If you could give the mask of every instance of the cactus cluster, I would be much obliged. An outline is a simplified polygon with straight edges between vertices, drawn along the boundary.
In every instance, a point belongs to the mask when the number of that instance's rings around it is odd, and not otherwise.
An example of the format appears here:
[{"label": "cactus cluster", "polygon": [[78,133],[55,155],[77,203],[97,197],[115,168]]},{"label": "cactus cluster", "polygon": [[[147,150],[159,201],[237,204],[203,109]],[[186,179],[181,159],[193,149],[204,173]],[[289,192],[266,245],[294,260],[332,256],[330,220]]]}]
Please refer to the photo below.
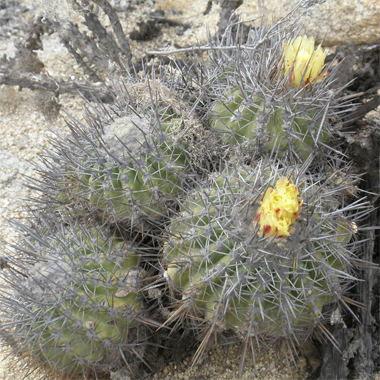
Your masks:
[{"label": "cactus cluster", "polygon": [[[110,371],[124,363],[133,373],[143,360],[155,327],[194,329],[202,340],[196,359],[207,347],[212,333],[229,334],[242,340],[287,338],[299,343],[324,324],[327,306],[333,302],[346,307],[345,297],[355,277],[356,253],[361,241],[355,235],[360,221],[370,210],[369,204],[357,195],[358,176],[354,175],[333,140],[336,122],[344,108],[338,90],[332,90],[334,73],[328,75],[323,68],[325,54],[319,46],[314,52],[314,40],[277,28],[251,30],[244,42],[229,29],[218,43],[209,41],[208,60],[191,64],[192,71],[161,70],[161,78],[131,76],[114,91],[117,95],[111,107],[100,106],[87,114],[87,123],[70,120],[71,137],[61,136],[59,132],[39,169],[40,177],[32,186],[42,194],[29,207],[30,224],[16,224],[21,236],[20,243],[9,251],[8,266],[1,274],[6,286],[0,300],[4,333],[13,336],[14,351],[23,353],[47,368],[60,374],[79,376]],[[151,289],[160,289],[162,310],[148,298]]]}]

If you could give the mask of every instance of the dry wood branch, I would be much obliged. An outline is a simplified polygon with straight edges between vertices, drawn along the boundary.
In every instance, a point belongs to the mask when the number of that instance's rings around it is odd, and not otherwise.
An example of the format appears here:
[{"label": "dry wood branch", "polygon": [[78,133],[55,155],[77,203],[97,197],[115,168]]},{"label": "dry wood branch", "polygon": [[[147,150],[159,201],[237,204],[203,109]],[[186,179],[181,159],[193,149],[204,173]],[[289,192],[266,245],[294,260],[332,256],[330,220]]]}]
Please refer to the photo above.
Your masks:
[{"label": "dry wood branch", "polygon": [[219,2],[221,7],[220,18],[219,22],[218,23],[218,32],[222,35],[230,23],[234,23],[238,22],[239,17],[233,12],[243,3],[243,0],[222,0],[220,1]]},{"label": "dry wood branch", "polygon": [[120,20],[117,14],[110,4],[105,0],[93,0],[94,3],[100,6],[109,18],[115,34],[117,38],[124,56],[126,57],[129,68],[132,64],[132,54],[128,40],[124,33]]},{"label": "dry wood branch", "polygon": [[81,66],[84,71],[89,77],[92,80],[96,82],[100,82],[101,81],[97,74],[96,73],[84,60],[81,54],[80,55],[72,45],[70,39],[62,37],[61,36],[61,41],[67,49],[69,52],[75,59],[77,63]]},{"label": "dry wood branch", "polygon": [[375,95],[373,99],[368,102],[363,104],[354,112],[347,116],[348,120],[344,122],[344,127],[348,127],[354,124],[356,120],[357,120],[365,116],[367,113],[376,108],[380,105],[380,97],[379,95]]},{"label": "dry wood branch", "polygon": [[[117,64],[123,70],[125,66],[131,66],[131,60],[132,56],[128,41],[124,33],[119,19],[116,13],[111,6],[106,0],[98,0],[92,2],[101,7],[110,19],[115,34],[120,44],[120,47],[115,39],[113,34],[106,29],[102,24],[92,6],[87,0],[82,0],[81,3],[77,2],[85,19],[85,23],[90,31],[93,33],[97,46],[97,50],[102,52],[105,57],[107,62],[110,59]],[[81,49],[81,51],[84,56],[88,55],[88,50]],[[89,62],[92,62],[92,56],[87,56]],[[74,39],[82,37],[79,35],[74,37]]]},{"label": "dry wood branch", "polygon": [[0,69],[0,84],[19,86],[21,88],[25,87],[33,90],[40,89],[47,91],[51,91],[57,94],[66,93],[76,95],[81,94],[87,98],[91,98],[95,97],[103,102],[109,103],[113,101],[114,98],[106,88],[103,83],[98,83],[90,84],[86,82],[56,80],[46,75],[41,74],[27,73],[15,70],[7,69]]}]

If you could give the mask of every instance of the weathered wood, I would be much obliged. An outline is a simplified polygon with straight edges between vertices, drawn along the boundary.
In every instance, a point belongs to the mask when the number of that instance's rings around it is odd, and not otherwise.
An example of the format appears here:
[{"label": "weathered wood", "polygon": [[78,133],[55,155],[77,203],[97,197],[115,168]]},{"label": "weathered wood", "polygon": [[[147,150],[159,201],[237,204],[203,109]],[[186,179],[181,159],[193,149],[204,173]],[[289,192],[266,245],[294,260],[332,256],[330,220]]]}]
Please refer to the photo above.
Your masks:
[{"label": "weathered wood", "polygon": [[132,67],[132,53],[130,47],[129,42],[124,32],[119,18],[117,14],[113,8],[108,1],[104,0],[91,0],[96,4],[102,8],[109,18],[110,21],[113,28],[114,34],[115,34],[120,46],[119,52],[124,56],[127,62],[129,67]]},{"label": "weathered wood", "polygon": [[227,27],[231,22],[237,22],[238,20],[238,16],[234,14],[234,12],[243,2],[243,0],[220,0],[218,1],[220,4],[221,8],[220,17],[219,21],[217,25],[219,34],[223,34]]},{"label": "weathered wood", "polygon": [[6,69],[0,69],[0,85],[2,84],[18,86],[22,89],[23,87],[28,88],[33,90],[40,89],[53,92],[57,95],[64,93],[68,93],[74,95],[82,94],[86,98],[90,99],[94,97],[103,102],[108,103],[112,102],[114,98],[104,84],[100,82],[92,84],[87,82],[55,80],[55,79],[43,74],[28,73],[16,70]]},{"label": "weathered wood", "polygon": [[354,334],[351,329],[344,328],[339,324],[330,327],[329,330],[335,342],[334,343],[330,342],[324,345],[323,356],[319,376],[318,378],[322,380],[328,379],[335,380],[342,380],[347,379],[349,372],[346,361],[342,354],[348,348],[350,341]]},{"label": "weathered wood", "polygon": [[[373,379],[374,368],[372,335],[374,330],[374,319],[371,313],[372,305],[372,296],[373,286],[375,282],[375,276],[378,275],[378,268],[373,268],[370,267],[361,269],[360,278],[362,281],[358,283],[357,287],[358,291],[358,299],[366,306],[358,310],[357,315],[360,320],[355,329],[354,342],[357,346],[357,351],[353,358],[353,378],[364,380],[369,380]],[[363,237],[368,240],[362,246],[362,259],[371,262],[374,254],[375,229],[364,231]],[[368,217],[368,225],[375,226],[379,220],[375,212]]]},{"label": "weathered wood", "polygon": [[[373,335],[376,321],[372,313],[374,312],[379,314],[379,304],[374,295],[374,286],[379,286],[380,280],[380,267],[364,267],[360,272],[360,278],[362,281],[357,284],[358,300],[364,304],[365,308],[358,308],[358,316],[361,323],[357,324],[354,339],[358,341],[358,349],[356,354],[353,359],[353,370],[354,374],[353,378],[368,380],[373,379],[373,373],[375,368],[374,359],[374,348]],[[367,173],[364,178],[363,189],[372,193],[368,196],[374,206],[374,210],[368,217],[365,224],[369,226],[380,226],[380,205],[379,198],[380,186],[379,182],[380,146],[380,125],[371,127],[369,135],[363,137],[367,141],[361,142],[359,133],[356,143],[350,148],[353,152],[357,146],[362,159],[367,160],[366,171]],[[379,230],[371,229],[367,229],[362,232],[362,237],[367,240],[362,246],[361,255],[361,259],[368,262],[373,262],[374,258],[379,261],[379,253],[375,246],[376,240],[379,245]]]},{"label": "weathered wood", "polygon": [[375,95],[371,100],[365,103],[360,106],[352,113],[347,116],[348,120],[343,123],[344,127],[348,127],[354,124],[356,120],[361,118],[365,116],[367,113],[376,108],[380,105],[380,97],[379,95]]},{"label": "weathered wood", "polygon": [[367,263],[357,272],[358,281],[353,292],[353,299],[365,306],[352,308],[357,318],[352,321],[352,329],[342,329],[340,325],[331,326],[330,331],[336,341],[335,346],[331,342],[324,345],[323,360],[320,370],[319,379],[340,379],[354,378],[364,380],[372,380],[375,368],[373,350],[374,350],[373,335],[376,321],[372,314],[373,305],[379,314],[378,301],[373,301],[373,294],[374,286],[379,284],[380,268],[373,263],[377,253],[375,247],[375,240],[379,232],[374,228],[368,228],[364,226],[379,226],[380,217],[379,204],[379,193],[380,189],[379,174],[380,131],[379,126],[370,126],[366,125],[354,135],[346,136],[349,147],[348,154],[356,163],[361,173],[366,172],[360,187],[368,193],[368,197],[375,209],[361,224],[363,228],[361,232],[359,228],[360,239],[364,240],[358,253],[359,258]]}]

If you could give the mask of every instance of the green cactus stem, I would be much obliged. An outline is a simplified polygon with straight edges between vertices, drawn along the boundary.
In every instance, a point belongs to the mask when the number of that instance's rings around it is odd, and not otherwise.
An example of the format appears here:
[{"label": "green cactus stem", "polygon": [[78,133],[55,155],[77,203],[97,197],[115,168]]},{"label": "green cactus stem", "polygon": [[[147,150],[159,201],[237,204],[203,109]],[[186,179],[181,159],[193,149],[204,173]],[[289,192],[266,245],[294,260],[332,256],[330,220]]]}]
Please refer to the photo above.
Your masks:
[{"label": "green cactus stem", "polygon": [[250,93],[244,93],[237,87],[223,94],[220,100],[216,101],[212,108],[212,114],[210,120],[211,126],[217,130],[226,146],[232,145],[243,144],[254,146],[258,144],[264,153],[275,151],[279,157],[284,157],[289,149],[293,149],[297,156],[304,160],[313,152],[318,144],[326,144],[329,140],[329,132],[326,120],[323,122],[322,113],[317,113],[311,104],[309,111],[299,113],[297,109],[298,100],[294,99],[295,105],[287,107],[281,106],[281,100],[269,106],[265,106],[265,97],[254,96]]},{"label": "green cactus stem", "polygon": [[331,179],[327,177],[316,182],[303,168],[261,160],[252,167],[227,168],[221,173],[214,173],[203,186],[189,194],[179,216],[172,221],[170,229],[171,237],[164,247],[165,277],[175,293],[180,295],[183,312],[199,324],[200,336],[205,336],[204,329],[219,331],[233,330],[243,340],[260,337],[276,339],[284,337],[296,340],[305,339],[323,320],[323,306],[333,302],[343,303],[348,281],[356,279],[351,270],[356,263],[355,250],[358,243],[352,241],[353,230],[357,220],[371,208],[362,200],[352,200],[352,204],[346,204],[341,195],[348,183],[333,186]]},{"label": "green cactus stem", "polygon": [[[37,215],[40,219],[40,225],[18,226],[24,237],[24,243],[18,246],[8,260],[12,269],[2,272],[2,277],[5,283],[0,302],[3,322],[2,330],[13,337],[15,353],[21,353],[53,372],[73,376],[86,375],[90,373],[105,373],[124,364],[130,365],[131,370],[136,367],[135,362],[141,363],[146,343],[144,319],[145,309],[141,288],[141,281],[147,277],[147,273],[139,266],[141,254],[134,246],[102,230],[93,228],[85,228],[75,223],[69,226],[61,222],[52,213],[49,215]],[[127,357],[129,362],[125,363]]]},{"label": "green cactus stem", "polygon": [[186,185],[187,180],[192,176],[192,167],[184,146],[176,139],[183,125],[179,116],[174,113],[171,107],[162,107],[154,111],[153,105],[146,110],[130,110],[121,115],[113,115],[103,121],[98,121],[93,114],[88,125],[81,125],[76,121],[70,124],[71,138],[57,136],[54,149],[45,166],[40,168],[43,180],[35,187],[44,195],[45,202],[55,203],[55,208],[70,207],[82,221],[93,215],[108,223],[122,223],[133,228],[148,223],[156,224],[158,220],[169,216],[171,209],[175,207],[176,199]]}]

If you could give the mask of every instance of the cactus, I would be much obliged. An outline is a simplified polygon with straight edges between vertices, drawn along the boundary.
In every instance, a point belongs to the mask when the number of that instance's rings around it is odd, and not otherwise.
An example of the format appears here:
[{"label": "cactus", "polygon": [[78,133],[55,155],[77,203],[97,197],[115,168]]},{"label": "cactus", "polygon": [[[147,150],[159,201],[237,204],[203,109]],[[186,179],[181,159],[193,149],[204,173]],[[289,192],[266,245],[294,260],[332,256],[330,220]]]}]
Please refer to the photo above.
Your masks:
[{"label": "cactus", "polygon": [[[20,352],[51,371],[72,376],[85,375],[89,373],[106,373],[110,370],[118,367],[128,358],[135,357],[134,361],[141,362],[146,340],[144,321],[145,306],[141,292],[141,281],[148,275],[139,265],[141,254],[134,246],[107,232],[93,227],[89,229],[75,223],[71,225],[64,224],[53,214],[33,215],[40,222],[18,227],[23,236],[23,244],[16,247],[16,252],[9,256],[8,262],[12,269],[1,274],[6,285],[3,289],[0,302],[4,329],[13,337],[16,352]],[[133,366],[130,359],[131,371]]]},{"label": "cactus", "polygon": [[[346,206],[343,193],[348,183],[338,185],[330,178],[317,181],[306,170],[307,166],[293,166],[261,160],[252,167],[227,168],[221,173],[214,173],[203,187],[190,193],[179,216],[172,221],[170,229],[171,237],[164,248],[165,277],[175,292],[181,295],[180,312],[173,314],[173,318],[185,314],[197,321],[202,320],[198,327],[206,338],[201,347],[205,347],[212,331],[232,330],[245,341],[253,337],[302,339],[313,331],[314,327],[321,324],[324,306],[333,302],[344,303],[343,298],[347,288],[347,282],[354,279],[351,273],[351,268],[357,260],[354,254],[356,244],[351,241],[353,227],[358,215],[351,215],[354,209],[368,212],[370,206],[360,199]],[[203,329],[207,329],[209,333],[205,335]]]},{"label": "cactus", "polygon": [[319,46],[314,53],[314,40],[305,36],[294,39],[294,32],[279,30],[274,27],[267,33],[264,28],[249,33],[246,41],[234,40],[232,31],[226,32],[223,40],[217,43],[211,40],[209,54],[211,59],[207,71],[202,67],[207,83],[204,87],[204,97],[209,103],[208,117],[211,128],[219,133],[225,149],[238,148],[238,155],[248,156],[263,155],[273,152],[279,157],[289,159],[293,162],[302,162],[312,153],[320,155],[326,153],[326,148],[336,128],[335,126],[344,111],[343,102],[339,95],[342,89],[332,90],[332,84],[336,75],[335,69],[330,73],[322,70],[326,54]]},{"label": "cactus", "polygon": [[[184,184],[184,174],[189,166],[185,153],[180,148],[174,147],[168,134],[171,126],[180,121],[168,110],[164,110],[157,125],[155,118],[143,117],[132,114],[120,117],[103,126],[104,134],[97,135],[87,130],[89,137],[82,135],[84,139],[77,142],[82,150],[71,155],[62,185],[63,191],[59,192],[57,200],[63,200],[70,204],[81,201],[95,209],[105,220],[111,218],[116,221],[127,220],[133,228],[145,220],[154,220],[167,215],[167,205],[169,201],[173,201],[181,191]],[[60,152],[61,157],[69,156],[71,145],[63,147],[66,155]],[[72,131],[76,133],[76,126],[72,125]],[[91,143],[89,139],[93,139],[97,143]]]},{"label": "cactus", "polygon": [[[33,187],[46,195],[43,202],[55,203],[55,208],[70,207],[82,219],[94,216],[108,223],[121,223],[132,228],[159,224],[160,219],[167,218],[176,206],[176,200],[194,176],[194,168],[200,160],[198,155],[196,161],[191,159],[191,148],[188,143],[192,138],[201,138],[201,133],[195,132],[199,123],[191,108],[169,91],[163,84],[137,82],[121,95],[129,98],[105,112],[89,114],[86,126],[75,120],[70,124],[71,137],[62,136],[58,131],[53,151],[49,152],[44,167],[40,166],[40,172],[43,180]],[[162,87],[155,94],[153,90],[158,87]]]},{"label": "cactus", "polygon": [[265,97],[255,96],[251,93],[234,88],[223,93],[221,99],[216,101],[212,108],[211,125],[220,133],[223,143],[227,146],[240,144],[253,145],[258,144],[260,153],[275,151],[279,157],[284,157],[287,150],[292,150],[293,156],[304,160],[314,151],[314,147],[329,142],[329,131],[326,124],[323,120],[324,110],[317,111],[312,105],[299,108],[302,112],[298,111],[297,106],[291,107],[286,107],[286,103],[281,104],[281,100],[287,102],[292,100],[286,99],[273,100],[273,105],[265,107]]}]

